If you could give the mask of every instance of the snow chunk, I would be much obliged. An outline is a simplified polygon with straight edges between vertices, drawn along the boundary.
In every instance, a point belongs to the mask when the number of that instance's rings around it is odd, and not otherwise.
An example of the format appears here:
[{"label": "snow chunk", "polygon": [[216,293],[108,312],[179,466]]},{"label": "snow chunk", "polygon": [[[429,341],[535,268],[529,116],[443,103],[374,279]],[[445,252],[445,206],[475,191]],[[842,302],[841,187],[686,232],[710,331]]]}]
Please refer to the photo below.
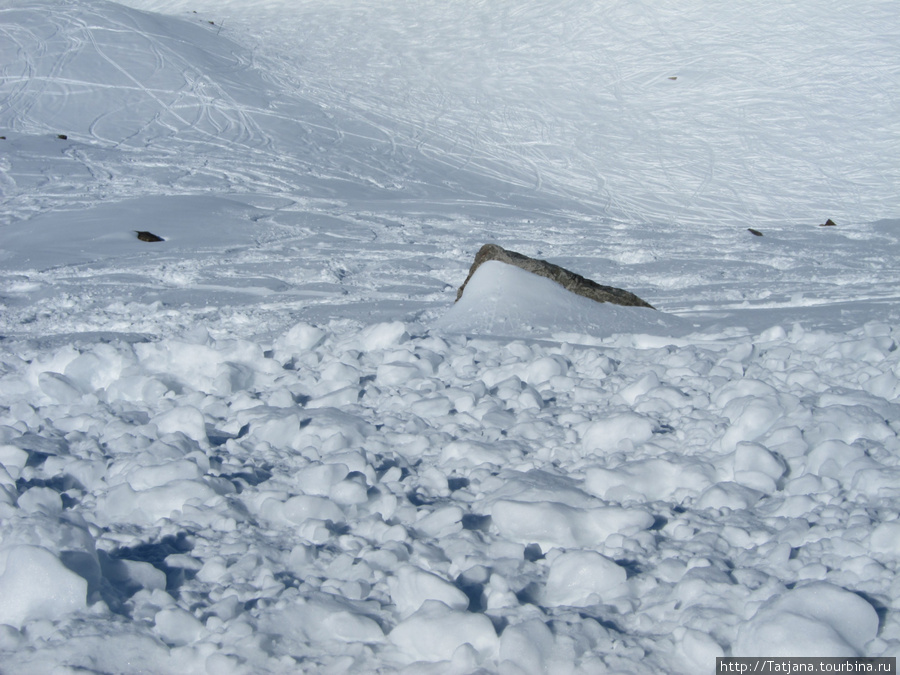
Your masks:
[{"label": "snow chunk", "polygon": [[[547,665],[553,655],[554,641],[552,632],[544,622],[537,619],[533,619],[511,626],[503,630],[500,640],[500,661],[513,663],[517,670],[512,672],[521,672],[527,675],[542,675],[548,671]],[[506,672],[502,665],[499,672]]]},{"label": "snow chunk", "polygon": [[775,397],[765,398],[754,396],[746,396],[730,400],[722,412],[732,421],[721,440],[722,449],[734,449],[740,442],[757,440],[773,427],[776,422],[785,415],[785,408]]},{"label": "snow chunk", "polygon": [[728,508],[734,510],[746,509],[756,504],[762,497],[764,493],[734,482],[721,482],[707,488],[696,501],[695,507],[699,509],[711,508],[716,509]]},{"label": "snow chunk", "polygon": [[724,656],[724,652],[721,646],[708,634],[679,625],[672,633],[675,640],[675,655],[684,663],[687,672],[700,672],[706,669],[709,663],[715,663],[715,659]]},{"label": "snow chunk", "polygon": [[444,537],[463,530],[462,519],[464,514],[462,508],[455,506],[447,506],[438,509],[416,521],[413,526],[417,532],[432,537]]},{"label": "snow chunk", "polygon": [[407,617],[419,610],[427,600],[439,601],[454,610],[465,610],[469,603],[468,597],[454,585],[434,574],[413,566],[407,565],[398,569],[395,575],[388,582],[392,599],[402,617]]},{"label": "snow chunk", "polygon": [[274,342],[274,346],[279,359],[284,362],[288,361],[293,355],[314,349],[323,342],[327,334],[320,328],[302,322],[295,325],[284,335]]},{"label": "snow chunk", "polygon": [[203,444],[209,443],[203,414],[196,408],[192,406],[181,406],[168,411],[153,418],[151,422],[155,424],[161,434],[181,432],[190,438]]},{"label": "snow chunk", "polygon": [[396,386],[407,384],[415,380],[421,379],[423,375],[421,370],[416,366],[410,363],[384,363],[377,366],[376,378],[376,382],[383,385]]},{"label": "snow chunk", "polygon": [[197,464],[187,459],[168,461],[155,466],[137,467],[128,473],[127,481],[132,488],[139,491],[161,486],[176,480],[194,480],[202,478],[203,473]]},{"label": "snow chunk", "polygon": [[175,512],[181,512],[188,504],[201,504],[217,496],[216,492],[204,482],[197,480],[175,480],[164,485],[144,490],[136,491],[128,484],[117,485],[98,500],[97,515],[110,522],[117,521],[129,521],[141,524],[152,524],[162,518],[168,518]]},{"label": "snow chunk", "polygon": [[185,645],[193,643],[204,636],[207,631],[203,624],[191,614],[183,609],[174,606],[162,609],[155,616],[156,631],[165,642],[175,645]]},{"label": "snow chunk", "polygon": [[292,639],[299,635],[320,643],[330,643],[331,650],[339,650],[342,646],[332,643],[380,643],[384,641],[384,633],[376,621],[371,618],[348,609],[345,602],[322,597],[314,601],[299,601],[286,607],[282,610],[265,617],[261,626],[263,630]]},{"label": "snow chunk", "polygon": [[131,560],[118,560],[101,553],[100,558],[100,563],[103,575],[108,580],[117,585],[129,586],[143,589],[164,591],[166,586],[166,576],[164,572],[149,563]]},{"label": "snow chunk", "polygon": [[576,551],[562,554],[553,560],[544,591],[543,604],[550,606],[564,606],[583,607],[599,603],[612,595],[621,595],[627,588],[625,584],[627,576],[625,569],[607,558],[593,551]]},{"label": "snow chunk", "polygon": [[866,455],[862,448],[849,445],[839,440],[829,440],[818,445],[811,450],[807,457],[806,468],[808,472],[816,475],[840,479],[845,473],[845,469],[850,463],[861,459]]},{"label": "snow chunk", "polygon": [[613,469],[597,467],[586,470],[585,488],[590,492],[604,499],[619,501],[630,499],[668,500],[673,499],[679,501],[686,496],[698,494],[714,482],[715,474],[711,467],[681,459],[670,459],[653,458],[626,463]]},{"label": "snow chunk", "polygon": [[450,660],[459,648],[467,644],[474,648],[482,658],[488,658],[494,655],[499,645],[499,641],[491,621],[485,615],[457,611],[436,600],[428,600],[419,610],[396,626],[387,637],[408,659],[431,662]]},{"label": "snow chunk", "polygon": [[409,339],[409,335],[404,324],[400,322],[389,322],[370,326],[362,330],[359,335],[359,340],[363,351],[370,351],[383,350],[401,344]]},{"label": "snow chunk", "polygon": [[509,458],[509,453],[495,445],[470,441],[451,441],[441,451],[441,464],[478,466],[484,464],[504,465]]},{"label": "snow chunk", "polygon": [[623,441],[629,441],[633,446],[637,446],[652,438],[654,427],[652,420],[633,413],[620,413],[595,422],[588,427],[583,436],[583,448],[586,453],[603,453],[616,450]]},{"label": "snow chunk", "polygon": [[54,620],[63,615],[86,608],[87,581],[65,567],[55,555],[46,549],[34,546],[16,546],[7,552],[5,568],[0,578],[0,624],[7,624],[21,628],[26,622],[39,619]]},{"label": "snow chunk", "polygon": [[71,379],[61,374],[46,371],[39,374],[38,378],[39,386],[42,392],[52,400],[58,403],[65,404],[70,404],[81,400],[83,394]]},{"label": "snow chunk", "polygon": [[540,358],[526,365],[522,374],[524,381],[532,385],[540,385],[546,383],[554,377],[565,375],[568,371],[570,365],[562,356],[554,355]]},{"label": "snow chunk", "polygon": [[491,513],[493,522],[504,537],[523,544],[537,543],[545,550],[551,548],[590,548],[601,544],[612,534],[632,535],[651,526],[654,519],[649,513],[639,509],[627,509],[618,507],[576,508],[556,502],[538,502],[498,501],[492,506]]},{"label": "snow chunk", "polygon": [[57,516],[63,511],[63,505],[60,493],[53,489],[47,488],[34,487],[27,490],[18,497],[18,506],[25,511],[31,513],[41,513],[52,516]]},{"label": "snow chunk", "polygon": [[342,481],[349,474],[349,469],[345,464],[339,463],[324,464],[320,463],[314,463],[297,471],[295,475],[295,481],[305,494],[309,495],[324,496],[328,495],[332,487]]},{"label": "snow chunk", "polygon": [[630,405],[634,405],[638,398],[646,394],[653,389],[660,386],[660,381],[656,373],[651,371],[636,381],[630,384],[618,391],[618,395],[621,396],[624,401]]},{"label": "snow chunk", "polygon": [[824,657],[848,657],[864,655],[866,644],[876,636],[879,621],[875,609],[860,596],[828,583],[820,582],[792,590],[766,603],[749,622],[741,626],[732,651],[734,656],[750,656],[764,654],[777,657],[806,656],[813,654]]},{"label": "snow chunk", "polygon": [[27,462],[29,455],[27,451],[15,446],[6,444],[0,444],[0,463],[8,472],[13,479],[17,479],[20,475]]},{"label": "snow chunk", "polygon": [[331,639],[349,643],[353,642],[378,643],[384,641],[384,633],[375,621],[367,617],[345,611],[329,612],[323,619],[323,628]]},{"label": "snow chunk", "polygon": [[880,523],[871,533],[869,537],[869,546],[871,551],[891,559],[895,559],[900,556],[900,522],[896,521]]},{"label": "snow chunk", "polygon": [[344,521],[344,515],[340,508],[332,500],[321,497],[306,495],[299,495],[289,498],[281,507],[281,513],[288,522],[299,524],[309,519],[337,522]]},{"label": "snow chunk", "polygon": [[734,458],[734,468],[735,474],[742,472],[756,472],[764,474],[773,480],[781,478],[785,472],[786,468],[783,462],[765,447],[754,443],[741,442],[737,446]]}]

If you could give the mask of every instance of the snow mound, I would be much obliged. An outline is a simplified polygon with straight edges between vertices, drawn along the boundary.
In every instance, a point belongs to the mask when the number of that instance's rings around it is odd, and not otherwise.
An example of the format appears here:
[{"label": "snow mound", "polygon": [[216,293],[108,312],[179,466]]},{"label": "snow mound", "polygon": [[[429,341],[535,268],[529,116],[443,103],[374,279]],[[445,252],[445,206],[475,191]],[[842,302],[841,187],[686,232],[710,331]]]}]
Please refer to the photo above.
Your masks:
[{"label": "snow mound", "polygon": [[657,335],[684,330],[684,323],[678,319],[655,310],[600,303],[571,293],[552,281],[498,261],[488,261],[479,267],[469,281],[462,297],[446,314],[434,323],[435,328],[446,332],[507,337],[513,336],[548,337],[561,334],[581,334],[600,337],[621,333],[647,333]]},{"label": "snow mound", "polygon": [[875,637],[880,622],[873,606],[858,595],[828,583],[814,583],[785,593],[763,606],[751,620],[741,627],[733,650],[734,656],[747,656],[763,654],[779,657],[799,657],[813,655],[827,657],[851,657],[864,655],[866,644]]}]

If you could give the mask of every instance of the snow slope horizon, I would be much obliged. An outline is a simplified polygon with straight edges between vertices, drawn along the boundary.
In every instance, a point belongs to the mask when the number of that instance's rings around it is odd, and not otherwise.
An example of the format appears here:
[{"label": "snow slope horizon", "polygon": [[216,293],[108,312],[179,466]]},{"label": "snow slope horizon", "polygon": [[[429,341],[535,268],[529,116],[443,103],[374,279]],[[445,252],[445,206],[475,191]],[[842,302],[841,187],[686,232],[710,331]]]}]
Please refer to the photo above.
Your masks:
[{"label": "snow slope horizon", "polygon": [[[221,7],[235,13],[227,31],[191,14],[192,23],[105,4],[37,4],[4,11],[10,25],[4,84],[10,100],[0,113],[0,128],[7,129],[4,211],[9,239],[30,231],[33,216],[54,219],[57,213],[152,195],[165,202],[170,196],[220,193],[246,205],[247,214],[230,222],[253,233],[246,247],[229,246],[230,266],[213,256],[217,243],[212,233],[205,263],[164,275],[179,305],[185,301],[179,280],[235,289],[234,277],[251,275],[250,294],[231,293],[227,299],[252,315],[251,325],[270,326],[272,322],[254,309],[260,292],[300,287],[299,318],[310,320],[355,316],[365,303],[382,319],[431,317],[435,300],[443,305],[480,245],[491,240],[556,262],[602,282],[632,290],[666,311],[729,323],[737,313],[752,331],[764,330],[773,319],[841,329],[896,316],[898,205],[877,207],[897,191],[878,184],[892,174],[880,165],[897,155],[896,121],[861,125],[881,150],[879,163],[852,169],[875,194],[842,220],[834,208],[807,204],[801,221],[757,214],[754,205],[770,199],[804,203],[823,180],[762,182],[768,194],[745,204],[726,199],[738,221],[703,207],[703,222],[685,216],[686,202],[659,215],[652,206],[624,209],[594,205],[592,189],[562,194],[547,181],[522,180],[535,164],[521,139],[493,140],[496,129],[477,143],[460,131],[461,121],[429,135],[414,119],[429,112],[429,102],[405,99],[414,113],[372,93],[375,82],[357,82],[353,52],[347,54],[346,81],[320,63],[334,42],[323,38],[320,23],[333,21],[339,37],[352,19],[332,6],[296,5],[297,21],[321,41],[299,40],[304,50],[295,64],[280,50],[290,39],[264,41],[276,30],[290,30],[291,21],[273,22],[271,13],[290,10],[272,2],[251,12],[238,3]],[[11,312],[20,297],[31,313],[11,322],[42,334],[67,325],[72,306],[63,311],[38,297],[11,293]],[[480,108],[453,105],[472,127],[481,127],[480,115],[497,107],[530,111],[534,97],[516,96],[515,79]],[[158,279],[160,267],[184,267],[177,259],[133,243],[138,275]],[[654,141],[663,131],[646,118],[629,118],[628,97],[614,114],[632,134],[644,134],[657,157],[665,150]],[[134,223],[120,223],[120,235],[143,228],[171,238],[186,222],[161,223],[142,205]],[[555,61],[573,56],[557,47],[544,57],[525,51],[520,68],[529,73],[557,73]],[[631,161],[645,152],[611,155],[601,147],[595,154],[608,171],[645,176]],[[587,128],[597,120],[576,97],[558,123]],[[882,90],[894,75],[865,63],[865,81]],[[46,7],[53,7],[58,30],[48,41],[30,23],[42,26]],[[480,164],[477,153],[501,146],[522,154]],[[837,117],[857,118],[861,98],[849,90]],[[160,89],[107,85],[131,76],[162,83]],[[56,275],[39,269],[13,288],[38,287]],[[109,66],[122,35],[130,35],[130,59]],[[410,72],[410,91],[441,84]],[[447,33],[447,51],[467,35],[459,23]],[[832,126],[810,125],[822,146],[834,135]],[[400,250],[408,283],[397,284],[394,254]],[[518,30],[547,18],[540,2]],[[729,135],[746,127],[723,124],[718,141],[729,145]],[[72,232],[74,248],[104,249]],[[328,314],[305,301],[312,295],[327,298]],[[159,295],[159,289],[136,284],[130,295]],[[720,168],[735,189],[747,176]],[[501,50],[503,71],[515,65],[515,54]],[[815,227],[829,216],[840,222],[836,231]],[[747,279],[762,276],[769,282],[764,288],[748,288]],[[68,277],[76,303],[86,293]],[[748,237],[747,225],[764,230],[764,238]],[[773,134],[758,151],[769,152],[779,135]],[[202,201],[188,220],[205,218]],[[843,190],[831,177],[824,180],[834,194]],[[694,92],[694,103],[703,111],[704,92]],[[765,84],[758,95],[783,96]],[[567,145],[549,142],[556,152],[568,153]],[[477,66],[465,61],[460,73],[472,73]],[[410,29],[398,49],[419,35]],[[59,246],[58,264],[72,262]],[[382,21],[401,21],[392,9]],[[433,45],[438,62],[445,47]],[[628,64],[620,53],[610,63]],[[567,183],[579,184],[574,168]],[[873,30],[866,19],[857,31]],[[122,101],[108,104],[114,90]],[[869,155],[852,152],[856,162]],[[443,22],[461,21],[451,13]],[[70,218],[61,213],[60,229]]]},{"label": "snow slope horizon", "polygon": [[[581,3],[433,3],[129,0],[137,9],[101,0],[29,0],[0,7],[0,386],[0,650],[3,672],[392,672],[698,672],[725,654],[899,655],[898,559],[900,440],[900,218],[896,35],[900,19],[887,3],[835,4]],[[547,286],[488,268],[457,306],[452,301],[476,250],[490,240],[639,294],[663,311],[652,317],[579,303]],[[135,229],[164,236],[157,245],[137,241]]]},{"label": "snow slope horizon", "polygon": [[[896,149],[898,125],[889,93],[897,81],[891,41],[897,21],[888,2],[867,2],[851,7],[834,3],[826,13],[812,3],[799,3],[789,11],[748,2],[712,7],[674,2],[591,5],[571,0],[560,3],[533,2],[517,11],[481,3],[287,3],[280,0],[185,3],[181,0],[130,0],[135,6],[182,14],[199,8],[241,33],[250,25],[258,54],[280,57],[282,73],[335,105],[410,123],[423,146],[445,137],[477,159],[495,158],[551,192],[573,194],[579,203],[634,224],[675,220],[682,224],[749,225],[748,220],[781,228],[805,222],[821,209],[856,222],[896,216],[897,201],[891,195],[899,177],[888,148]],[[872,164],[872,175],[863,179],[856,164],[862,159]],[[290,72],[283,63],[295,53],[303,60]],[[334,58],[337,44],[354,45],[341,59]],[[629,152],[637,143],[656,152]],[[847,118],[861,123],[848,129]]]}]

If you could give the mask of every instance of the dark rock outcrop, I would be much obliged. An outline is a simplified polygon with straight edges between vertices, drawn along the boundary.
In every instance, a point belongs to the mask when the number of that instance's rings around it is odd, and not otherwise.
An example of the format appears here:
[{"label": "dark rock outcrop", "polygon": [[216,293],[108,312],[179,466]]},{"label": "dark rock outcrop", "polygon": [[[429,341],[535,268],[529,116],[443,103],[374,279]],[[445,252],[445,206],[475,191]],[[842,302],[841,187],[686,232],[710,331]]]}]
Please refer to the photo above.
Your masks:
[{"label": "dark rock outcrop", "polygon": [[474,273],[482,263],[493,260],[512,265],[534,274],[547,278],[559,284],[569,291],[596,301],[628,306],[642,307],[653,309],[651,305],[632,293],[621,289],[601,285],[582,276],[546,261],[532,258],[516,252],[507,250],[495,244],[485,244],[478,252],[465,281],[459,289],[457,295],[457,301],[461,298],[467,283]]},{"label": "dark rock outcrop", "polygon": [[149,242],[161,242],[165,240],[163,238],[150,232],[146,231],[136,231],[137,237],[140,241]]}]

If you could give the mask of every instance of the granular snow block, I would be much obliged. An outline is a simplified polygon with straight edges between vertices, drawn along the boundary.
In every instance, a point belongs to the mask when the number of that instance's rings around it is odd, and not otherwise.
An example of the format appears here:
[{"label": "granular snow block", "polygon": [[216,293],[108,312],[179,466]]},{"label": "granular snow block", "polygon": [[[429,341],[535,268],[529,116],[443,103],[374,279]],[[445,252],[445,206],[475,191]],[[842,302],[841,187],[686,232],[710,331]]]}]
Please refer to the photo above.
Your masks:
[{"label": "granular snow block", "polygon": [[405,657],[415,661],[425,661],[430,662],[450,660],[458,649],[468,643],[482,658],[493,656],[497,650],[499,642],[491,620],[484,615],[454,610],[443,603],[435,600],[428,600],[418,611],[395,627],[389,635],[389,639]]},{"label": "granular snow block", "polygon": [[0,624],[7,624],[20,628],[29,621],[41,619],[53,620],[86,607],[87,581],[65,567],[55,555],[46,549],[34,546],[17,546],[8,552],[4,571],[0,577]]},{"label": "granular snow block", "polygon": [[625,584],[627,576],[625,568],[593,551],[575,551],[562,554],[553,560],[544,591],[543,604],[549,606],[566,606],[581,607],[596,604],[603,601],[608,597],[621,595],[627,588]]}]

